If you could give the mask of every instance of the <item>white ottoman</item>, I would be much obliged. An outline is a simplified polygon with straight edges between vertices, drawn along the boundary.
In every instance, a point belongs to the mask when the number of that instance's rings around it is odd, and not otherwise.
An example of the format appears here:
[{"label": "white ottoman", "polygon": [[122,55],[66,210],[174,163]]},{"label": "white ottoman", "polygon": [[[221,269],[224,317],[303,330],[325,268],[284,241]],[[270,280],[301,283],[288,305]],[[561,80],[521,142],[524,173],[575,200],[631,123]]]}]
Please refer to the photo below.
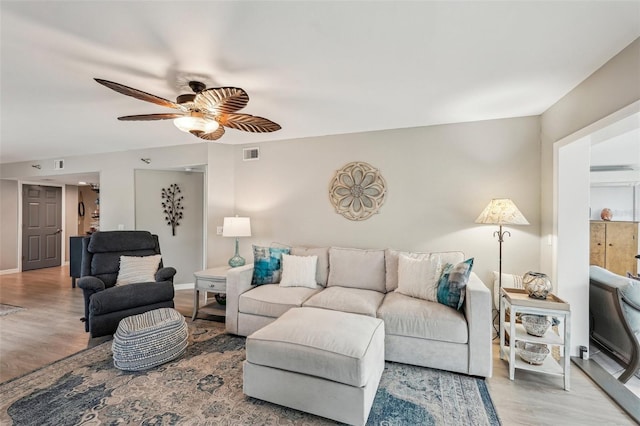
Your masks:
[{"label": "white ottoman", "polygon": [[247,337],[243,387],[245,395],[353,425],[365,425],[384,369],[384,324],[382,320],[368,316],[308,307],[290,309],[277,320]]}]

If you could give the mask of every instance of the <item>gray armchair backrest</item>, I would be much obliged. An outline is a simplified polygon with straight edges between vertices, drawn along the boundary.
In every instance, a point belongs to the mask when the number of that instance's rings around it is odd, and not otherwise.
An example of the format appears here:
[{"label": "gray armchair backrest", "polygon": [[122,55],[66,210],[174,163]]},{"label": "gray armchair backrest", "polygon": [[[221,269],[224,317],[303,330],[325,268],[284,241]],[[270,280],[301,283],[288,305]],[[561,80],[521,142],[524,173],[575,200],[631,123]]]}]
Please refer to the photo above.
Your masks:
[{"label": "gray armchair backrest", "polygon": [[[81,269],[81,276],[94,276],[102,280],[106,287],[111,287],[115,284],[119,270],[120,256],[148,256],[160,253],[158,237],[147,231],[99,231],[83,239],[83,251]],[[162,261],[159,266],[162,267]]]}]

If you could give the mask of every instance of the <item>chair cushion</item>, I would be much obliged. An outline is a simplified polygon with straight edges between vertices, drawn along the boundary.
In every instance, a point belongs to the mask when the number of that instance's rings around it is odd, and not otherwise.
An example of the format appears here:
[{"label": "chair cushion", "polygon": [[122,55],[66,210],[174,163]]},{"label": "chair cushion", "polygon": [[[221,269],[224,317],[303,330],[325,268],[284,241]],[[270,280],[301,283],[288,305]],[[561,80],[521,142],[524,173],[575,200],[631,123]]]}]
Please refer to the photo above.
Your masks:
[{"label": "chair cushion", "polygon": [[377,291],[383,293],[386,291],[385,286],[385,269],[384,250],[366,250],[332,247],[329,251],[329,257],[330,269],[327,287],[335,286],[357,288]]},{"label": "chair cushion", "polygon": [[356,387],[365,386],[378,367],[377,361],[384,362],[384,323],[379,319],[336,311],[304,307],[291,309],[274,322],[257,331],[248,337],[246,343],[246,353],[247,361],[256,364],[323,378]]},{"label": "chair cushion", "polygon": [[384,294],[376,291],[334,286],[332,286],[316,294],[303,303],[303,307],[313,307],[365,315],[375,317],[379,306],[384,298]]},{"label": "chair cushion", "polygon": [[385,297],[378,311],[377,316],[385,321],[386,334],[412,337],[464,344],[468,343],[468,328],[466,319],[462,312],[439,303],[406,296],[397,292],[389,292]]},{"label": "chair cushion", "polygon": [[128,285],[111,287],[90,295],[89,310],[92,315],[100,315],[164,302],[173,301],[174,295],[174,287],[172,282],[168,281],[163,282],[137,283]]},{"label": "chair cushion", "polygon": [[147,231],[100,231],[92,234],[88,247],[88,251],[92,253],[119,252],[123,251],[150,250],[154,250],[157,244],[155,239],[151,233]]},{"label": "chair cushion", "polygon": [[277,284],[267,284],[256,287],[242,294],[239,299],[239,312],[243,313],[277,318],[293,307],[299,307],[310,297],[318,292],[323,288],[319,286],[315,289],[303,287],[281,287]]}]

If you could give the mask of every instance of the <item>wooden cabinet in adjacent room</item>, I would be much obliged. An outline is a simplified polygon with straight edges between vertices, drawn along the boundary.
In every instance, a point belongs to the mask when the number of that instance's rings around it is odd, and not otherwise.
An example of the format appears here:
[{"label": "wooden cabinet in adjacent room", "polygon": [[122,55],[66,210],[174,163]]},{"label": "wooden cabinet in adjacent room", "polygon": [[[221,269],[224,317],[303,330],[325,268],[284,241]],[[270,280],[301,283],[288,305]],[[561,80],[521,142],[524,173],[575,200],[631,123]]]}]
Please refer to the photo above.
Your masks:
[{"label": "wooden cabinet in adjacent room", "polygon": [[638,223],[634,222],[591,222],[590,227],[590,264],[600,266],[614,273],[625,276],[628,271],[637,275],[637,261],[634,257],[639,254],[638,239]]}]

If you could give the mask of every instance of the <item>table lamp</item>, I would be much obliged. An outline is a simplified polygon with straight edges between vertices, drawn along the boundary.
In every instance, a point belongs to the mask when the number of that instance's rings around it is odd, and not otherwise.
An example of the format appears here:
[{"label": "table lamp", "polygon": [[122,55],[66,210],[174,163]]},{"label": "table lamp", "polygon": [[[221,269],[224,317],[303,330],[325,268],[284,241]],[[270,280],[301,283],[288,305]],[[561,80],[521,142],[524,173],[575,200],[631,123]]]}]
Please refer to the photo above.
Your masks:
[{"label": "table lamp", "polygon": [[250,217],[239,217],[225,217],[223,224],[223,237],[235,237],[235,253],[233,257],[229,259],[228,264],[233,268],[245,265],[245,259],[239,255],[239,237],[251,237]]}]

